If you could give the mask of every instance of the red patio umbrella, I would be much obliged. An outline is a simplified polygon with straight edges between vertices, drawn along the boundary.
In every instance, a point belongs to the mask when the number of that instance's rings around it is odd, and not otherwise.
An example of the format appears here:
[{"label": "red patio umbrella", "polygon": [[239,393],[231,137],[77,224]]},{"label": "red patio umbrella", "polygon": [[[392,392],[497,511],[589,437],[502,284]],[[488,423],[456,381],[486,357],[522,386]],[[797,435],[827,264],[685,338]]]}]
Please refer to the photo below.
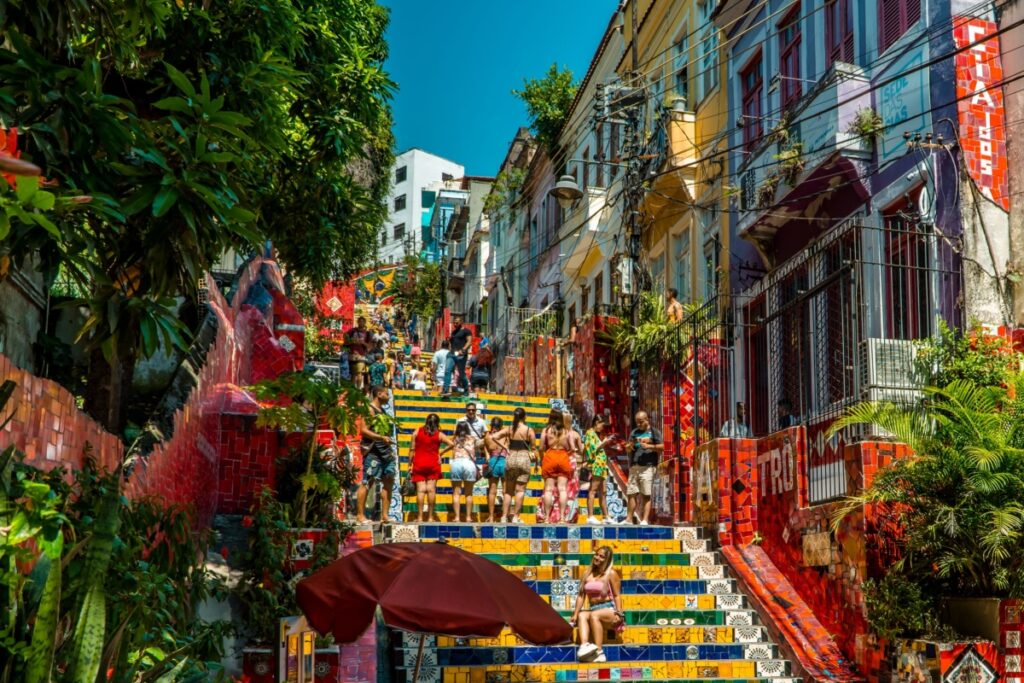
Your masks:
[{"label": "red patio umbrella", "polygon": [[[340,559],[298,583],[296,590],[297,602],[311,625],[321,634],[332,633],[340,643],[353,643],[370,625],[379,604],[387,626],[414,632],[439,634],[462,637],[497,637],[507,624],[520,638],[534,644],[553,645],[572,641],[572,626],[520,579],[492,561],[443,543],[390,543],[360,550]],[[420,638],[420,656],[424,646]]]}]

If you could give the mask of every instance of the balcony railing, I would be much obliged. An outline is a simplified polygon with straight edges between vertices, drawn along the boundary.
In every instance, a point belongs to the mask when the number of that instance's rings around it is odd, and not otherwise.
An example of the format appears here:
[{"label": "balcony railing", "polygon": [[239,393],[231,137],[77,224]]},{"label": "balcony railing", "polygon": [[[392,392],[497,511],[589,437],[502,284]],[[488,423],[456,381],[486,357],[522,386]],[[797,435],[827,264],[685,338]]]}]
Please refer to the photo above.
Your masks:
[{"label": "balcony railing", "polygon": [[[799,103],[785,114],[782,120],[765,121],[766,134],[757,147],[745,157],[737,170],[740,180],[741,213],[738,226],[741,232],[748,230],[758,219],[762,211],[776,204],[838,154],[847,158],[862,161],[871,159],[870,145],[859,136],[849,131],[858,111],[871,108],[871,84],[861,69],[838,62]],[[772,182],[772,175],[779,173],[783,157],[795,151],[800,157],[803,169],[792,176]]]}]

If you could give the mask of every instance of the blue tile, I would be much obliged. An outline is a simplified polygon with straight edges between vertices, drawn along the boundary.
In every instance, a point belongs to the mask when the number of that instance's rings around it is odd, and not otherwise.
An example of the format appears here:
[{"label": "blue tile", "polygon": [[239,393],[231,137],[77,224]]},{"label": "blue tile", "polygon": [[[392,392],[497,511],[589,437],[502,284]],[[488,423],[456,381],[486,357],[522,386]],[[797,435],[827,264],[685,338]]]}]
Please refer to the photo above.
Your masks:
[{"label": "blue tile", "polygon": [[484,539],[491,539],[495,538],[494,534],[495,528],[490,526],[486,526],[480,528],[480,537]]}]

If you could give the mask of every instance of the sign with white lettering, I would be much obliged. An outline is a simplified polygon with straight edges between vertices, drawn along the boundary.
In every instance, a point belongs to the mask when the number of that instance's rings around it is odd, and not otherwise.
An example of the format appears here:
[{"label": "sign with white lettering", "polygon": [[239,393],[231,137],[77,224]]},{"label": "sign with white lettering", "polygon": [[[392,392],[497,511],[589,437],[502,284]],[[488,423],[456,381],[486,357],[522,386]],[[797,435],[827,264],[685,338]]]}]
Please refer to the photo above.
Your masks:
[{"label": "sign with white lettering", "polygon": [[1003,74],[996,23],[984,19],[956,17],[953,36],[958,50],[955,58],[960,136],[960,141],[968,171],[983,195],[1009,212],[1008,169],[1006,150],[1006,123],[1002,86]]}]

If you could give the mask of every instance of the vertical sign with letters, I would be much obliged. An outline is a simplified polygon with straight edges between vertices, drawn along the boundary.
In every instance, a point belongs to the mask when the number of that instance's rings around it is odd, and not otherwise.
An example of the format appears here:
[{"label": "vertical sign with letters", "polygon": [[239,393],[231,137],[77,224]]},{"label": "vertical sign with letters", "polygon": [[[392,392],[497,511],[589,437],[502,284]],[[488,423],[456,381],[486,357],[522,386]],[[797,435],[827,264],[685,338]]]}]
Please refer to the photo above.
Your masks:
[{"label": "vertical sign with letters", "polygon": [[1002,86],[1003,74],[996,23],[978,18],[957,17],[954,26],[954,37],[957,49],[955,59],[956,69],[960,140],[968,172],[983,195],[1009,212],[1008,165],[1006,153],[1006,123]]}]

